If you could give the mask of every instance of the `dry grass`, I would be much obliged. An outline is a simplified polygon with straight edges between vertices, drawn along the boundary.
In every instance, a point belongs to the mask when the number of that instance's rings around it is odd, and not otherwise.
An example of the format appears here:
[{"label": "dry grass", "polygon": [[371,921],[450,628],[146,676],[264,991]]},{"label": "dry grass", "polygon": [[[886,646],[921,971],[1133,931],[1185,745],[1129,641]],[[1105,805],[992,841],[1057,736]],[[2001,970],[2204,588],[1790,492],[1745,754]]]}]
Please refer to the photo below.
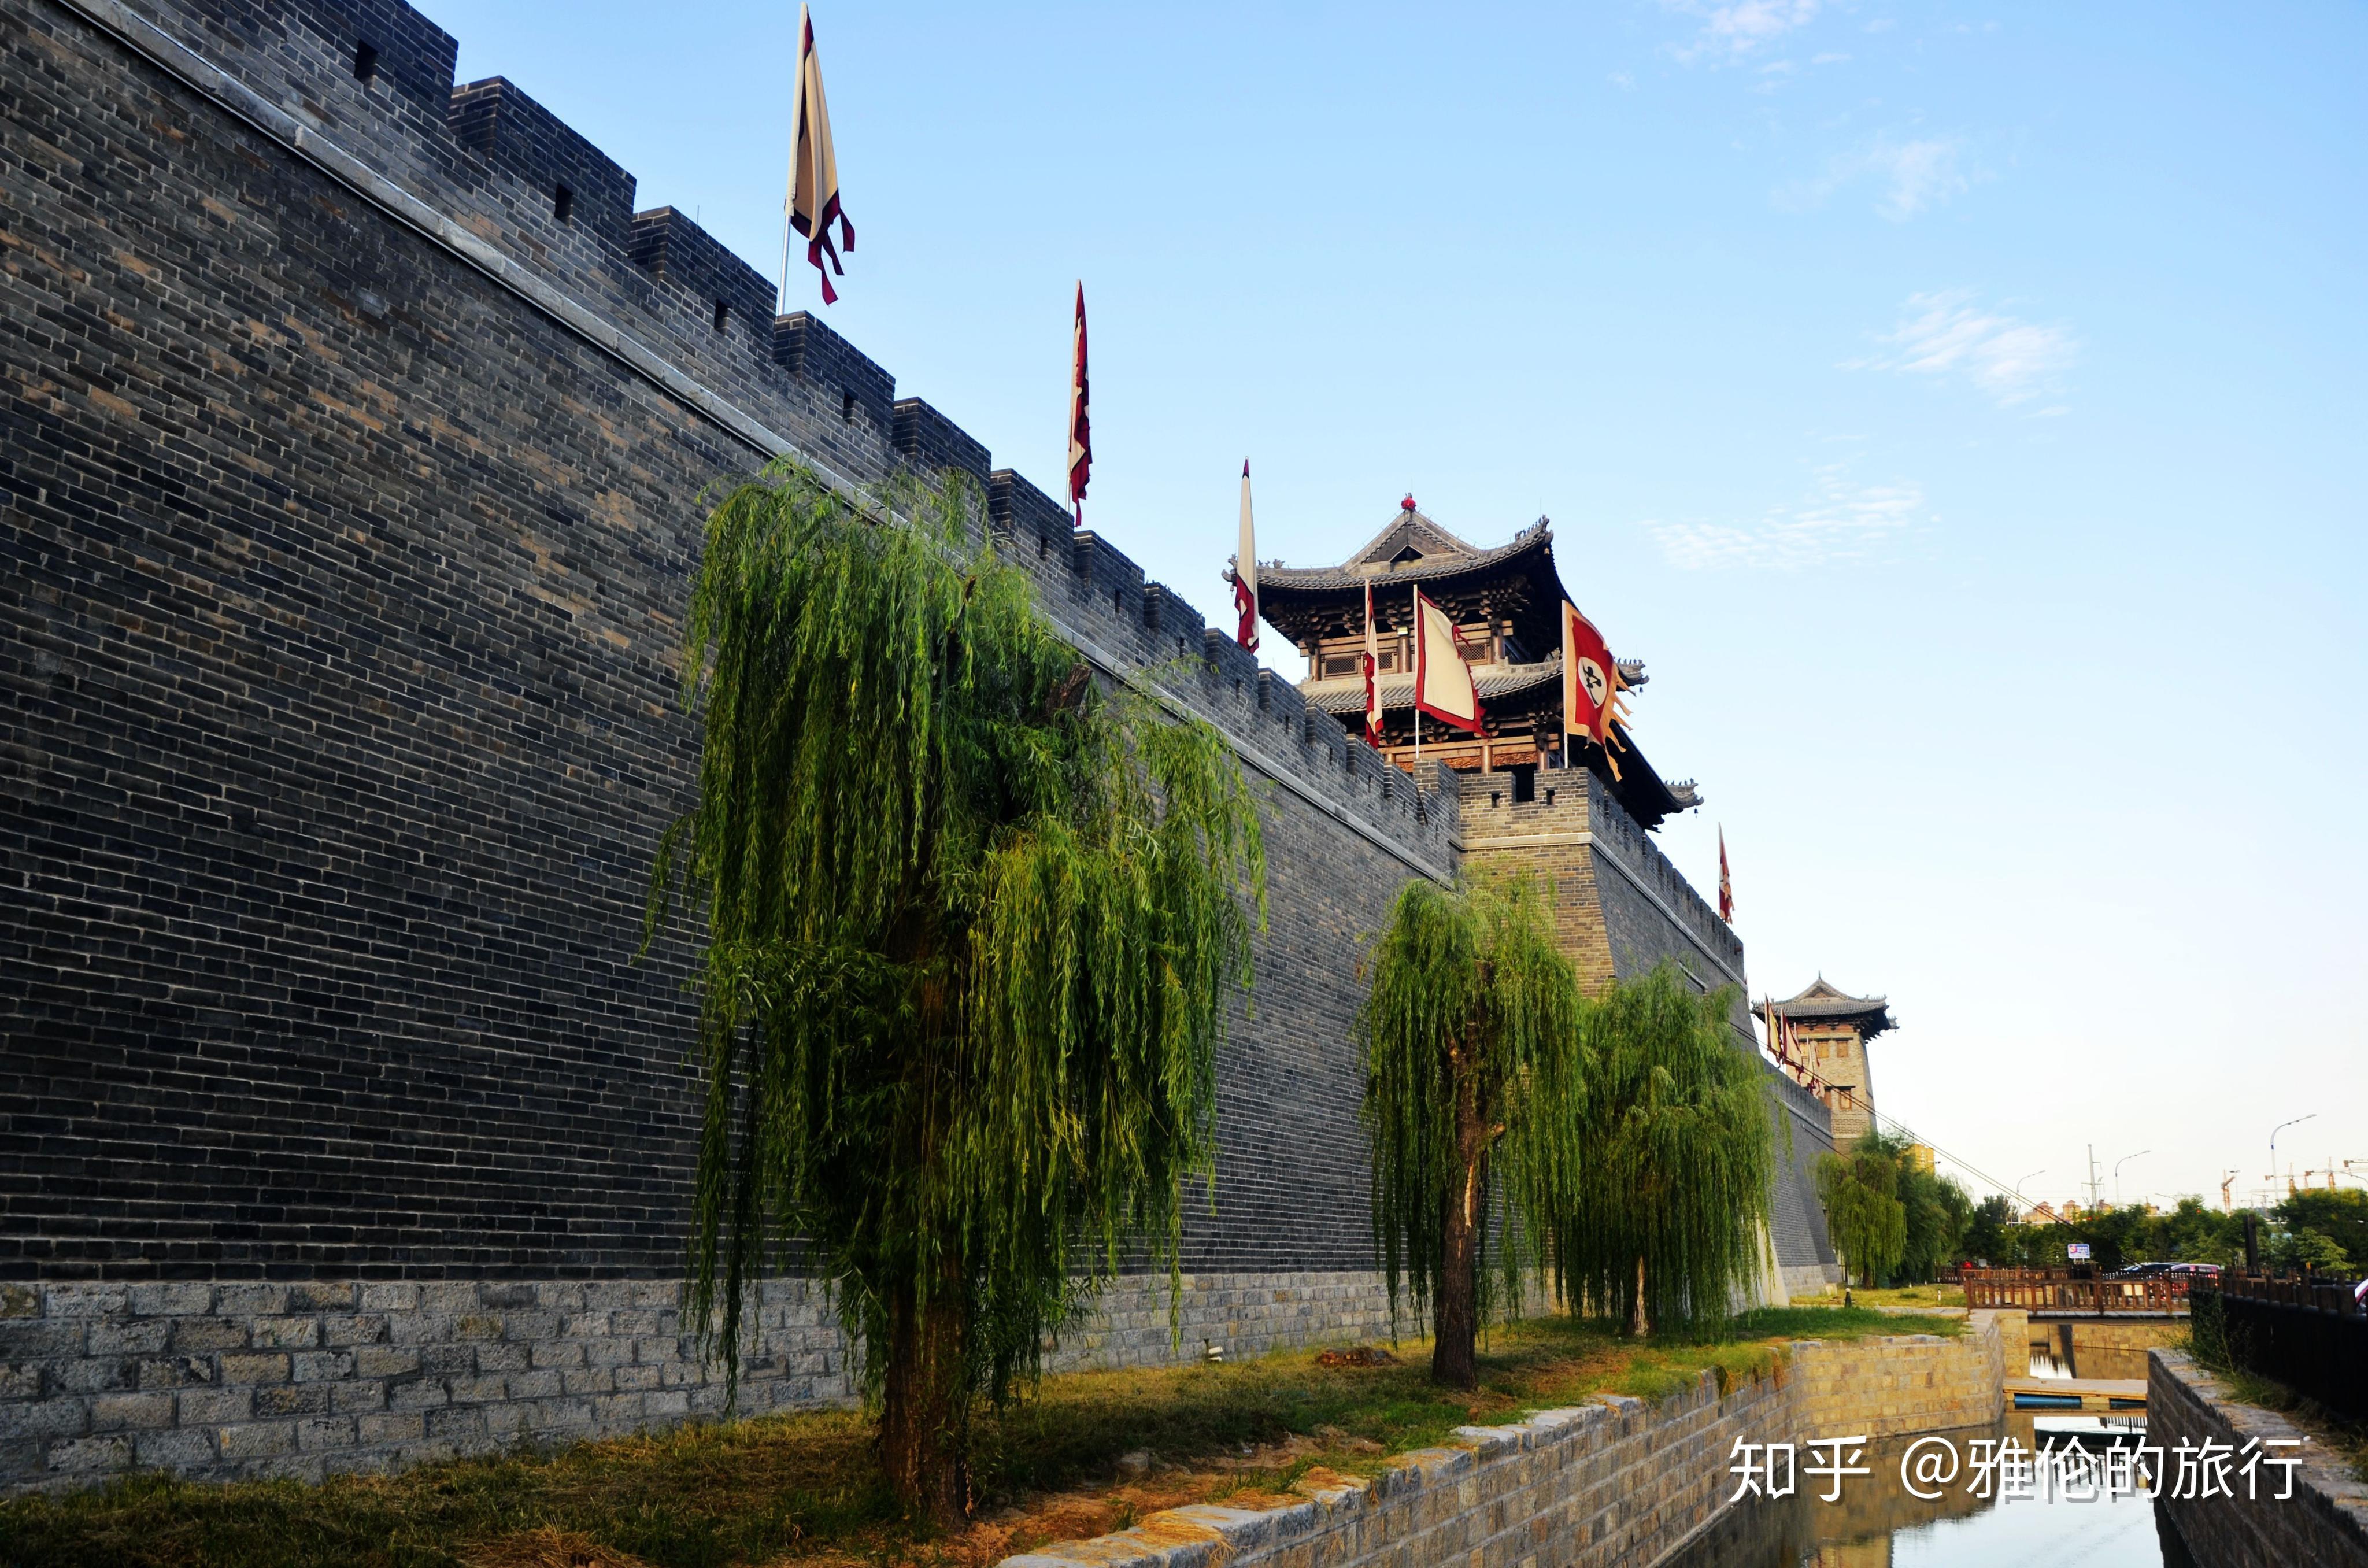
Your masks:
[{"label": "dry grass", "polygon": [[[1792,1337],[1845,1338],[1901,1331],[1900,1320],[1870,1311],[1793,1309],[1756,1314],[1715,1344],[1619,1341],[1601,1325],[1543,1318],[1497,1330],[1485,1349],[1479,1390],[1456,1395],[1427,1382],[1427,1346],[1408,1344],[1392,1364],[1324,1366],[1313,1351],[1225,1365],[1064,1375],[1046,1380],[1034,1399],[981,1420],[975,1437],[975,1522],[959,1534],[932,1537],[902,1520],[879,1481],[866,1423],[853,1412],[817,1412],[687,1426],[661,1434],[435,1465],[392,1477],[202,1484],[141,1476],[85,1493],[0,1504],[0,1561],[17,1568],[983,1568],[1031,1545],[1102,1534],[1190,1502],[1279,1506],[1304,1483],[1372,1475],[1400,1453],[1449,1440],[1455,1426],[1500,1424],[1606,1392],[1655,1399],[1690,1388],[1705,1369],[1725,1384],[1769,1373]],[[1918,1330],[1949,1333],[1959,1325],[1937,1319]]]},{"label": "dry grass", "polygon": [[[1862,1307],[1961,1308],[1965,1304],[1963,1288],[1935,1283],[1884,1289],[1853,1289],[1850,1296],[1854,1305]],[[1843,1298],[1840,1289],[1837,1286],[1819,1297],[1800,1298],[1798,1303],[1808,1306],[1840,1306]]]}]

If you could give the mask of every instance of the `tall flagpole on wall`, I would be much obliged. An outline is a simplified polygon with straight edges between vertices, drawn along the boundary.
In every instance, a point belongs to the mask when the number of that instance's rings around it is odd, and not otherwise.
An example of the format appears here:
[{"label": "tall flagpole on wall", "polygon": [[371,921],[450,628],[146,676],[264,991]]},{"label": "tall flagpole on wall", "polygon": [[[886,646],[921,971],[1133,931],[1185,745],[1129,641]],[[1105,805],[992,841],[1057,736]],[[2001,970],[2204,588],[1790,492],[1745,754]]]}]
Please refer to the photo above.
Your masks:
[{"label": "tall flagpole on wall", "polygon": [[1415,676],[1413,698],[1414,760],[1419,767],[1421,741],[1420,729],[1422,686],[1422,676],[1424,670],[1424,629],[1421,622],[1419,588],[1412,588],[1410,604],[1413,616],[1413,641],[1411,644],[1415,662]]}]

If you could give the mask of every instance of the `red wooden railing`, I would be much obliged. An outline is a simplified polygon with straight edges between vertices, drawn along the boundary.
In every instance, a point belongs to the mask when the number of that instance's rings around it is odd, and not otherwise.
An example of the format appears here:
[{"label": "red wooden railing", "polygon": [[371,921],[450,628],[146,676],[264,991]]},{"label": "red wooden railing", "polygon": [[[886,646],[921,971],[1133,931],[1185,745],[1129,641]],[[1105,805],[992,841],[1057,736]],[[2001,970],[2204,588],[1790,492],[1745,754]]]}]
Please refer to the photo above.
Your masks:
[{"label": "red wooden railing", "polygon": [[2068,1270],[1982,1269],[1964,1268],[1962,1284],[1968,1308],[2001,1308],[2096,1315],[2185,1313],[2190,1276],[2171,1275],[2130,1279],[2076,1278]]}]

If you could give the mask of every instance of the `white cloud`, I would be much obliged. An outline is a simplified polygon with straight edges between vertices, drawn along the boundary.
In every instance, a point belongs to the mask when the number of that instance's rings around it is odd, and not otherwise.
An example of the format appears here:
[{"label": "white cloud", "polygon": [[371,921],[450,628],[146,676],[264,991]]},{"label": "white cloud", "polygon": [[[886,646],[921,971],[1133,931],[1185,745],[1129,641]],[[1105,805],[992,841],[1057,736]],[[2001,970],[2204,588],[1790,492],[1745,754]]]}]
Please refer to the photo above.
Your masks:
[{"label": "white cloud", "polygon": [[1736,60],[1810,22],[1817,14],[1819,0],[1739,0],[1728,5],[1703,5],[1698,0],[1662,0],[1666,7],[1703,18],[1702,29],[1692,42],[1675,51],[1679,58],[1688,62],[1699,58]]},{"label": "white cloud", "polygon": [[1850,479],[1844,464],[1832,464],[1816,470],[1812,493],[1794,505],[1774,507],[1759,519],[1739,523],[1669,522],[1649,518],[1644,525],[1672,565],[1687,570],[1762,567],[1794,568],[1828,562],[1863,559],[1913,527],[1924,512],[1924,494],[1914,481],[1868,485]]},{"label": "white cloud", "polygon": [[1822,175],[1780,187],[1772,194],[1775,204],[1786,210],[1807,210],[1822,207],[1835,193],[1862,178],[1873,178],[1882,185],[1875,210],[1893,222],[1904,222],[1968,189],[1972,177],[1963,166],[1964,142],[1957,137],[1922,138],[1896,142],[1885,135],[1861,149],[1832,158]]},{"label": "white cloud", "polygon": [[[1954,290],[1910,295],[1897,327],[1881,339],[1897,351],[1849,364],[1848,369],[1883,369],[1965,381],[2004,407],[2013,408],[2060,395],[2063,376],[2077,356],[2077,341],[2065,327],[2033,324],[1979,307],[1967,290]],[[2032,412],[2059,415],[2065,409],[2057,403]]]}]

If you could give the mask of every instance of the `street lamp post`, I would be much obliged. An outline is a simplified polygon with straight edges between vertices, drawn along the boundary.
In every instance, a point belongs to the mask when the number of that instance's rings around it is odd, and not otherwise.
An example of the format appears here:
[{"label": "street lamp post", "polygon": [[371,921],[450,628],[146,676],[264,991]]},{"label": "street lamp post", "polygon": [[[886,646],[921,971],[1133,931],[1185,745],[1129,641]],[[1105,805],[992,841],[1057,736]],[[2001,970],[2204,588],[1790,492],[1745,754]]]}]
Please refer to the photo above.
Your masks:
[{"label": "street lamp post", "polygon": [[2272,1131],[2270,1142],[2271,1163],[2268,1179],[2271,1184],[2271,1192],[2274,1196],[2276,1178],[2275,1144],[2278,1134],[2287,1128],[2316,1119],[2317,1113],[2311,1113],[2279,1124]]}]

